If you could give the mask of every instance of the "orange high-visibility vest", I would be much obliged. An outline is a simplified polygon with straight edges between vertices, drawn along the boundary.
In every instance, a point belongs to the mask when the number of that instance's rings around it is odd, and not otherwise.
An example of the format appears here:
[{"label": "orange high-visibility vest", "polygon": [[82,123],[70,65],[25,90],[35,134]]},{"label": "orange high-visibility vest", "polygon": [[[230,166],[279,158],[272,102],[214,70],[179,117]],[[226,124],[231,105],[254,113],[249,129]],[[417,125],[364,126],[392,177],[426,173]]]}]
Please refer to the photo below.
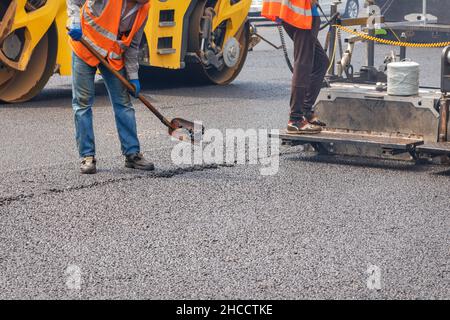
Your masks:
[{"label": "orange high-visibility vest", "polygon": [[[81,11],[81,25],[83,33],[83,38],[103,56],[105,57],[115,70],[120,70],[124,68],[125,64],[123,56],[124,52],[129,48],[134,37],[145,22],[149,13],[150,3],[143,5],[138,11],[135,21],[129,34],[122,36],[119,40],[119,29],[121,21],[121,14],[124,0],[110,0],[99,17],[96,17],[88,5],[89,1],[86,1]],[[87,50],[80,42],[70,39],[70,44],[75,54],[89,65],[95,67],[101,62]]]},{"label": "orange high-visibility vest", "polygon": [[308,30],[312,29],[313,20],[311,0],[264,0],[263,3],[262,15],[270,20],[275,21],[280,19],[289,24],[295,27]]}]

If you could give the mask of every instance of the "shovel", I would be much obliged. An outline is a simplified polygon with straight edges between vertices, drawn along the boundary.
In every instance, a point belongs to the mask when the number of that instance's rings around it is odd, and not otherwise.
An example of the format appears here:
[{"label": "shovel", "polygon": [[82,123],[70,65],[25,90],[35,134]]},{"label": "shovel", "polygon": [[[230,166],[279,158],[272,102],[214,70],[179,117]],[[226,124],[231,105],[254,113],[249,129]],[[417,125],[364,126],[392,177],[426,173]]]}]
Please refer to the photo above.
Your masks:
[{"label": "shovel", "polygon": [[[175,118],[170,121],[166,118],[141,94],[139,94],[138,98],[168,129],[169,135],[179,140],[194,143],[200,142],[203,136],[205,129],[201,124],[192,122],[181,118]],[[129,91],[135,91],[135,87],[124,77],[109,64],[106,59],[93,48],[83,37],[80,41],[108,70],[116,76]]]}]

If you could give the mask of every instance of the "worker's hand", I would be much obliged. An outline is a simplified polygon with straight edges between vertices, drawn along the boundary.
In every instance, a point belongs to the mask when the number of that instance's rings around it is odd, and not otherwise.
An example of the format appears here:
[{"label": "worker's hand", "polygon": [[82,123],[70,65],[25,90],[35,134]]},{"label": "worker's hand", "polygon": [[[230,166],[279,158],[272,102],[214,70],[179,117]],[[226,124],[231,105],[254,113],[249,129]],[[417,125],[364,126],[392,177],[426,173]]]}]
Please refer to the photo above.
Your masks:
[{"label": "worker's hand", "polygon": [[130,92],[130,94],[134,96],[136,98],[138,98],[141,90],[140,82],[139,79],[133,79],[135,80],[130,80],[130,83],[135,87],[135,91],[134,92]]},{"label": "worker's hand", "polygon": [[75,41],[80,41],[83,35],[82,30],[80,25],[72,25],[69,29],[68,35]]},{"label": "worker's hand", "polygon": [[318,4],[319,1],[317,0],[311,0],[311,5],[315,5]]}]

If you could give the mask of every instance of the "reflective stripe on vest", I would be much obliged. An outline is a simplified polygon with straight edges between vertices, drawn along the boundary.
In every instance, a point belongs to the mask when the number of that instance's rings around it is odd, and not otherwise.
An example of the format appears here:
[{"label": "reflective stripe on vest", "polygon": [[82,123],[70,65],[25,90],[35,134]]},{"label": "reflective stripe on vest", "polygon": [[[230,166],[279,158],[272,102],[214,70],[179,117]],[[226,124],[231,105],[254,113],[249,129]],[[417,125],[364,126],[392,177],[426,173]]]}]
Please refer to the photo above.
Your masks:
[{"label": "reflective stripe on vest", "polygon": [[312,24],[313,20],[312,11],[311,0],[263,0],[262,16],[263,16],[273,21],[281,20],[298,28],[303,29],[312,29]]},{"label": "reflective stripe on vest", "polygon": [[297,14],[305,16],[312,16],[312,11],[311,9],[307,9],[294,5],[291,0],[270,0],[269,3],[278,3],[287,7],[291,10]]},{"label": "reflective stripe on vest", "polygon": [[87,37],[83,36],[83,39],[90,45],[98,52],[103,56],[107,56],[108,52],[104,49],[100,47],[97,45]]},{"label": "reflective stripe on vest", "polygon": [[[136,34],[141,28],[145,22],[148,16],[150,5],[148,3],[139,7],[135,20],[131,29],[127,35],[119,38],[119,30],[122,16],[120,8],[123,8],[124,0],[109,0],[99,17],[94,15],[89,5],[91,1],[86,1],[80,13],[81,20],[81,24],[83,31],[83,38],[97,51],[104,57],[105,57],[114,69],[120,70],[126,65],[123,56],[124,52],[129,48]],[[94,56],[79,42],[69,39],[72,48],[76,55],[89,65],[95,67],[101,62]]]},{"label": "reflective stripe on vest", "polygon": [[83,16],[85,20],[85,22],[89,25],[95,30],[106,38],[111,39],[109,40],[116,41],[117,39],[117,35],[105,29],[99,25],[95,23],[95,22],[88,13],[84,10],[83,11]]},{"label": "reflective stripe on vest", "polygon": [[122,55],[120,55],[114,52],[110,52],[109,54],[109,58],[115,60],[120,60],[122,59]]},{"label": "reflective stripe on vest", "polygon": [[129,47],[125,44],[124,44],[122,40],[118,40],[117,43],[123,50],[125,50]]}]

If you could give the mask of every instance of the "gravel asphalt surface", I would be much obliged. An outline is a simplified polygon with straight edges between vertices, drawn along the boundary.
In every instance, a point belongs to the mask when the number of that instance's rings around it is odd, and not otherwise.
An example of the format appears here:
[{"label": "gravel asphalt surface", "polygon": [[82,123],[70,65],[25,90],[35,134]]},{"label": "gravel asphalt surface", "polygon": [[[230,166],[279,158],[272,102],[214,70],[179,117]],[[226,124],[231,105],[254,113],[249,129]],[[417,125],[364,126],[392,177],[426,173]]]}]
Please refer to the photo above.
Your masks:
[{"label": "gravel asphalt surface", "polygon": [[[257,165],[217,166],[175,166],[169,157],[175,143],[168,138],[165,128],[139,102],[135,103],[142,148],[148,158],[155,162],[157,170],[151,174],[124,169],[111,108],[101,82],[94,112],[100,173],[94,176],[79,175],[72,120],[70,79],[55,76],[41,95],[33,101],[19,105],[0,105],[0,153],[2,157],[0,193],[0,298],[51,299],[137,298],[142,299],[353,299],[450,299],[450,167],[343,157],[329,157],[303,152],[298,148],[281,147],[280,171],[275,176],[261,176]],[[290,90],[290,75],[281,53],[263,44],[251,53],[240,77],[228,87],[156,87],[147,84],[145,91],[167,116],[201,120],[207,128],[251,128],[260,129],[285,128]],[[422,85],[439,85],[440,49],[432,50],[410,50],[410,57],[422,64]],[[376,289],[366,284],[371,278],[370,269],[381,276],[381,287]],[[261,33],[278,42],[275,30],[261,27]],[[355,65],[362,64],[362,48],[355,55]],[[380,55],[388,51],[389,47],[376,47]]]}]

